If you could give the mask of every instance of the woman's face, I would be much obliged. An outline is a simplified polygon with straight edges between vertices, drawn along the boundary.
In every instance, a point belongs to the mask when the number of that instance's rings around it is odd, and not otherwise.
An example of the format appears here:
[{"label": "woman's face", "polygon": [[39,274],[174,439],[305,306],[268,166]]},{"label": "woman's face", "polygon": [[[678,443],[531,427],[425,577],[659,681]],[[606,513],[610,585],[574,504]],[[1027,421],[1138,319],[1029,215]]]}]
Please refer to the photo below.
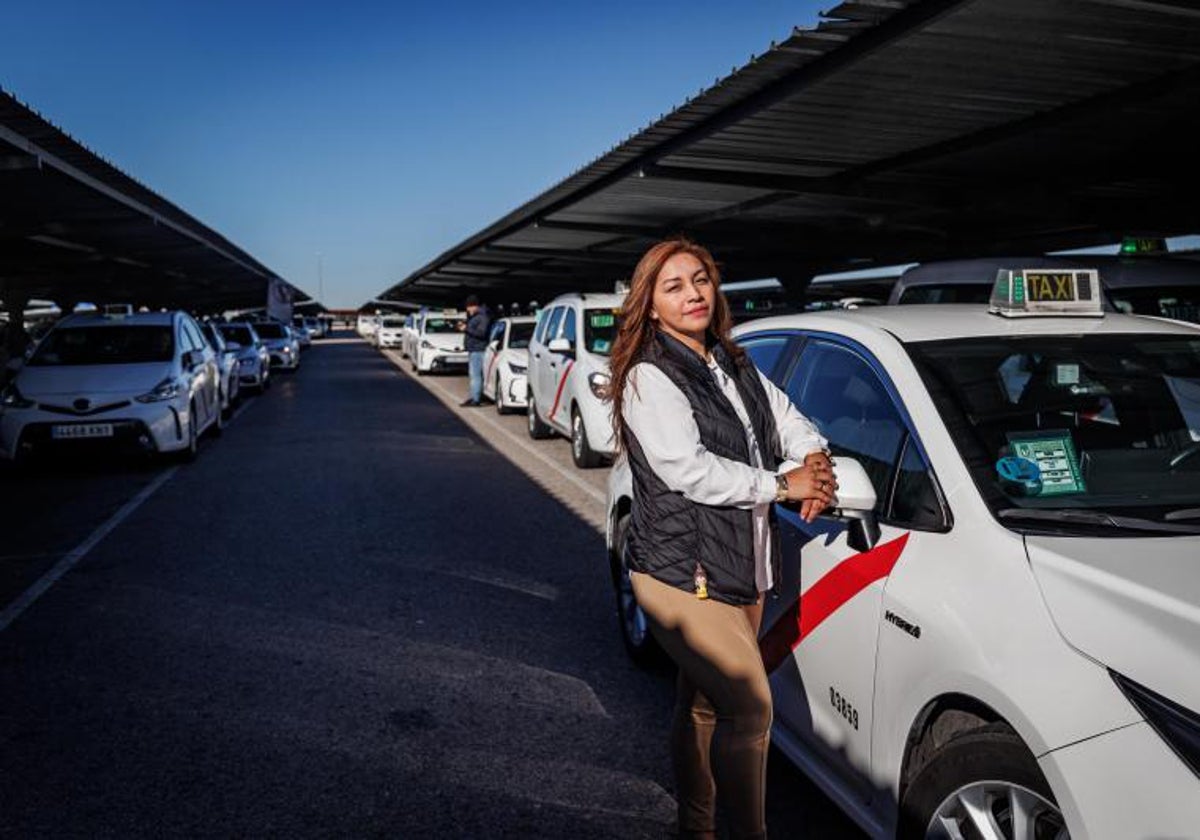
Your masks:
[{"label": "woman's face", "polygon": [[714,284],[702,262],[690,253],[679,253],[669,258],[656,277],[652,296],[651,317],[663,329],[677,337],[702,341],[711,321],[715,291]]}]

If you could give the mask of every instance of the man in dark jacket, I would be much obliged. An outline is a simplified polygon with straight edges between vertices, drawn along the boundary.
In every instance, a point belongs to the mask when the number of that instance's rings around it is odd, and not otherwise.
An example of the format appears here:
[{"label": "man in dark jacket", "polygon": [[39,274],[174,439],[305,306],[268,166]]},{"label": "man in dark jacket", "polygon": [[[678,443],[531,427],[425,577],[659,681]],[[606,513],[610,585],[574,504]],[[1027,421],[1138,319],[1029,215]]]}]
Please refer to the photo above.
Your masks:
[{"label": "man in dark jacket", "polygon": [[462,403],[463,406],[479,406],[482,402],[483,370],[484,352],[486,348],[490,326],[490,319],[485,309],[481,307],[477,296],[469,295],[464,303],[468,318],[465,325],[465,348],[468,354],[469,372],[469,398]]}]

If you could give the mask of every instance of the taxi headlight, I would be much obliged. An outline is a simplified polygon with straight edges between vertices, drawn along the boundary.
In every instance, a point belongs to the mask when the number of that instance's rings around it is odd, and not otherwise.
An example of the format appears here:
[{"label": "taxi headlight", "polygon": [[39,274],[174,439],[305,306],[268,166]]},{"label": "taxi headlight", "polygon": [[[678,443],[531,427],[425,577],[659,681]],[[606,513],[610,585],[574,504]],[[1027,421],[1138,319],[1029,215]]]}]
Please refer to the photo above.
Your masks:
[{"label": "taxi headlight", "polygon": [[15,383],[11,383],[0,392],[0,407],[7,409],[22,409],[34,407],[35,402],[24,397],[18,389]]},{"label": "taxi headlight", "polygon": [[517,364],[511,361],[507,363],[512,374],[517,375],[524,375],[527,371],[527,366]]},{"label": "taxi headlight", "polygon": [[180,392],[180,387],[178,383],[175,379],[169,377],[158,384],[149,392],[135,398],[138,402],[145,403],[151,403],[170,400],[176,398]]},{"label": "taxi headlight", "polygon": [[1200,716],[1180,705],[1111,670],[1111,676],[1127,698],[1165,742],[1196,775],[1200,777]]},{"label": "taxi headlight", "polygon": [[611,380],[610,374],[599,372],[594,372],[588,376],[588,382],[590,390],[597,398],[602,400],[607,399]]},{"label": "taxi headlight", "polygon": [[420,343],[420,349],[434,349],[434,345],[430,342],[426,340],[422,340]]}]

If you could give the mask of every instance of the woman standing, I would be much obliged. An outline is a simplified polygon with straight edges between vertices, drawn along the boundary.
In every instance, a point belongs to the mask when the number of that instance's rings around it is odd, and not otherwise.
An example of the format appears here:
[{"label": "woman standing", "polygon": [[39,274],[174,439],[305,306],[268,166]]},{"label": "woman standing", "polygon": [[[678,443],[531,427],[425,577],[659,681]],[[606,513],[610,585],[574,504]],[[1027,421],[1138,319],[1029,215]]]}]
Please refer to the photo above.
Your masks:
[{"label": "woman standing", "polygon": [[[765,837],[765,772],[772,711],[770,690],[757,643],[764,594],[779,580],[779,552],[773,502],[800,502],[802,516],[810,522],[831,504],[837,487],[825,440],[780,390],[760,374],[730,336],[731,315],[719,287],[718,269],[707,250],[685,239],[672,239],[653,245],[636,266],[611,359],[614,426],[633,473],[633,502],[627,553],[634,591],[657,641],[678,665],[677,699],[671,735],[681,837],[715,837],[715,803],[720,800],[734,837]],[[787,458],[804,465],[776,475],[776,467]]]}]

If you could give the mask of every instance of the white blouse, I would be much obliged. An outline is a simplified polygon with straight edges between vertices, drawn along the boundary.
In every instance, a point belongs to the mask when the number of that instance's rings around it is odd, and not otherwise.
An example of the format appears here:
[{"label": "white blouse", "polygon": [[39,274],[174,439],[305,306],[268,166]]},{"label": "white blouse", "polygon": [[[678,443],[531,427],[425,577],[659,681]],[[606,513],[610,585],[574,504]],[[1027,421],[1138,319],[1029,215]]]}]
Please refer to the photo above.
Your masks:
[{"label": "white blouse", "polygon": [[[704,448],[689,400],[661,369],[651,364],[639,362],[630,372],[623,395],[623,420],[639,443],[651,468],[667,487],[695,503],[749,509],[753,512],[754,552],[756,584],[760,593],[773,588],[768,512],[776,496],[776,464],[761,464],[761,455],[749,416],[735,384],[709,355],[708,366],[719,387],[731,403],[745,431],[752,462],[748,464],[718,456]],[[827,443],[815,426],[793,406],[788,396],[759,372],[759,376],[767,396],[785,459],[801,463],[808,454],[824,449]]]}]

